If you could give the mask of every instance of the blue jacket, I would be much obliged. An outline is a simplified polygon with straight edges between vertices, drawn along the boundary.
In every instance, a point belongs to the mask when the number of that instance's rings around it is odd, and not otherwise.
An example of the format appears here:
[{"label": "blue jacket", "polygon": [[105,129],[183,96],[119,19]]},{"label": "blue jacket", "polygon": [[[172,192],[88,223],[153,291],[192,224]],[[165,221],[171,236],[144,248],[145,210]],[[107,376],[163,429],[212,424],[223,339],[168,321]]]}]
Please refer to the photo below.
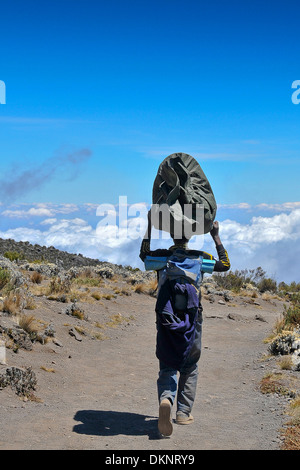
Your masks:
[{"label": "blue jacket", "polygon": [[[197,289],[191,284],[180,284],[175,281],[167,280],[161,287],[158,294],[156,305],[156,313],[157,335],[156,354],[157,358],[166,364],[179,370],[187,359],[195,337],[195,326],[198,314],[199,306],[199,299]],[[175,308],[175,296],[179,294],[185,295],[187,301],[186,310],[178,312]]]}]

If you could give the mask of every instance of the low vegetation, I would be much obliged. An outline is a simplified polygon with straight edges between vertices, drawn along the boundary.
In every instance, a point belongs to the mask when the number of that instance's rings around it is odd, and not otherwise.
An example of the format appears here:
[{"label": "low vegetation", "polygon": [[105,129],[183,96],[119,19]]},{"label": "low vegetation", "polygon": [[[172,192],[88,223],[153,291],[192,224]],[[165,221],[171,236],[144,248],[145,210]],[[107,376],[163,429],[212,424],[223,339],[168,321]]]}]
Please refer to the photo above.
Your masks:
[{"label": "low vegetation", "polygon": [[282,450],[300,450],[300,398],[298,395],[290,404],[287,413],[291,418],[283,429],[282,434],[283,441]]},{"label": "low vegetation", "polygon": [[30,278],[32,283],[39,284],[42,282],[43,278],[42,274],[38,272],[34,271]]},{"label": "low vegetation", "polygon": [[[299,371],[298,366],[294,375],[284,374],[286,371],[291,372],[294,368],[291,354],[293,350],[294,344],[300,340],[300,284],[293,282],[291,284],[281,283],[278,286],[276,291],[281,298],[289,302],[287,306],[285,303],[281,318],[275,323],[273,334],[265,340],[269,344],[269,351],[271,354],[279,357],[277,364],[281,372],[278,374],[270,373],[265,375],[260,384],[260,389],[262,393],[275,393],[294,398],[289,404],[286,413],[292,417],[283,428],[281,433],[283,441],[282,450],[300,450],[300,405],[299,384],[300,378],[298,377]],[[297,391],[293,392],[293,386]]]},{"label": "low vegetation", "polygon": [[157,288],[157,281],[156,279],[152,279],[146,283],[145,282],[141,283],[138,283],[134,284],[132,288],[134,292],[139,293],[139,294],[143,293],[151,295],[155,295]]},{"label": "low vegetation", "polygon": [[219,287],[227,290],[231,290],[238,293],[247,286],[251,286],[257,289],[261,294],[268,293],[276,294],[284,299],[286,298],[292,300],[300,296],[300,283],[293,282],[289,284],[282,282],[278,283],[273,279],[266,276],[266,272],[260,267],[253,269],[248,269],[231,271],[231,270],[225,273],[217,273],[213,275],[213,279]]},{"label": "low vegetation", "polygon": [[[79,334],[101,340],[106,339],[104,331],[130,322],[134,317],[117,313],[107,319],[107,302],[115,302],[118,297],[125,296],[130,296],[136,293],[150,295],[155,291],[157,281],[138,282],[139,276],[136,269],[129,270],[130,275],[125,278],[122,274],[116,275],[110,268],[98,269],[92,267],[74,268],[67,272],[57,273],[54,265],[35,263],[31,262],[31,265],[26,268],[20,268],[23,278],[23,283],[17,289],[10,274],[15,272],[5,268],[0,268],[0,309],[7,315],[14,317],[14,323],[25,332],[32,343],[37,342],[44,344],[49,341],[49,332],[45,333],[46,326],[35,316],[26,311],[32,310],[36,308],[35,300],[40,297],[66,304],[66,308],[62,306],[62,311],[81,322],[73,327]],[[90,303],[96,303],[99,307],[99,313],[104,313],[105,321],[97,320],[93,322],[86,313],[86,305]],[[6,346],[16,352],[20,346],[16,343],[14,338],[6,335]],[[6,253],[6,258],[15,263],[23,258],[20,253],[11,251]]]},{"label": "low vegetation", "polygon": [[14,261],[24,260],[25,258],[24,254],[16,251],[7,251],[4,253],[4,257],[5,257],[11,261],[13,262]]},{"label": "low vegetation", "polygon": [[[134,317],[116,313],[107,316],[108,304],[114,305],[121,296],[148,295],[155,296],[157,291],[157,280],[153,278],[144,280],[136,274],[139,270],[127,268],[130,276],[126,278],[114,274],[110,276],[102,275],[89,268],[76,270],[72,275],[60,275],[46,276],[43,271],[39,272],[40,267],[34,265],[33,270],[25,273],[26,283],[23,289],[14,289],[9,270],[4,268],[0,268],[0,282],[1,308],[6,314],[14,316],[16,322],[29,336],[32,342],[39,341],[44,344],[50,338],[44,334],[45,328],[37,318],[27,311],[36,309],[35,300],[37,296],[44,296],[48,299],[64,303],[74,302],[74,307],[68,314],[75,318],[77,325],[73,326],[79,334],[101,340],[106,339],[105,332],[110,328],[125,327]],[[283,449],[300,450],[300,398],[287,381],[285,376],[293,371],[293,366],[288,348],[285,354],[278,347],[281,338],[290,338],[290,345],[295,339],[295,331],[300,331],[300,283],[293,282],[289,284],[279,283],[268,277],[262,267],[254,269],[237,270],[222,274],[213,274],[213,279],[221,290],[228,290],[238,294],[247,291],[247,295],[254,301],[258,297],[265,300],[270,300],[276,296],[286,302],[280,319],[276,322],[272,336],[267,340],[270,344],[270,353],[277,356],[278,373],[269,373],[264,376],[259,386],[263,394],[275,393],[289,398],[290,404],[287,412],[290,416],[290,420],[283,430]],[[77,302],[91,303],[101,312],[105,312],[106,316],[100,318],[93,322],[89,321],[84,311],[79,308]],[[22,260],[22,253],[14,251],[5,252],[5,257],[11,261],[16,262]],[[54,368],[40,367],[46,372],[55,372]]]},{"label": "low vegetation", "polygon": [[4,268],[0,268],[0,290],[4,288],[10,281],[10,274],[8,270]]}]

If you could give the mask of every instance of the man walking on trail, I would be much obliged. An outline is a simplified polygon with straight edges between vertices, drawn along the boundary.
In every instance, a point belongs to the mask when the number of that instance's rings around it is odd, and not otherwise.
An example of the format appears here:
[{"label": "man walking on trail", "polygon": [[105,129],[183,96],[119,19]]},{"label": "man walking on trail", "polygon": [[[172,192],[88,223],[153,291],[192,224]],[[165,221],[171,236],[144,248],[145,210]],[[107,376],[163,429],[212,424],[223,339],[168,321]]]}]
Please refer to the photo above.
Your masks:
[{"label": "man walking on trail", "polygon": [[[219,234],[219,223],[214,221],[210,233],[215,243],[218,259],[205,252],[196,250],[189,250],[187,238],[174,239],[174,245],[167,249],[150,250],[151,231],[152,225],[150,212],[149,210],[148,221],[148,229],[141,246],[140,257],[145,264],[146,269],[156,270],[158,275],[158,293],[156,305],[156,317],[157,333],[156,354],[159,360],[159,374],[157,382],[159,409],[158,429],[163,436],[169,436],[174,432],[171,417],[172,407],[177,396],[176,424],[184,425],[192,423],[194,419],[191,413],[195,398],[198,375],[198,362],[201,354],[202,312],[200,285],[203,273],[222,272],[230,270],[230,262],[226,251],[221,242]],[[169,279],[166,273],[170,264],[175,268],[174,260],[181,261],[180,267],[184,269],[191,264],[194,273],[199,269],[201,278],[198,284]]]}]

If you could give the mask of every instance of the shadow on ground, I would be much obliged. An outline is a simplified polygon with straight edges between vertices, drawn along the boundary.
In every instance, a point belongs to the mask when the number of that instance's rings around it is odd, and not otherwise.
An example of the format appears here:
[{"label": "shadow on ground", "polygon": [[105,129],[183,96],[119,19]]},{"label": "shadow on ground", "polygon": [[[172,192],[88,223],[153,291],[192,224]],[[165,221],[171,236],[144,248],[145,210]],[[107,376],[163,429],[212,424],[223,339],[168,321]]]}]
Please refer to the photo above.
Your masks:
[{"label": "shadow on ground", "polygon": [[148,439],[159,439],[159,434],[157,428],[157,418],[149,416],[134,413],[113,411],[95,410],[80,410],[74,415],[74,420],[82,423],[73,426],[73,431],[79,434],[95,435],[102,436],[128,435],[135,436],[141,436],[148,435]]}]

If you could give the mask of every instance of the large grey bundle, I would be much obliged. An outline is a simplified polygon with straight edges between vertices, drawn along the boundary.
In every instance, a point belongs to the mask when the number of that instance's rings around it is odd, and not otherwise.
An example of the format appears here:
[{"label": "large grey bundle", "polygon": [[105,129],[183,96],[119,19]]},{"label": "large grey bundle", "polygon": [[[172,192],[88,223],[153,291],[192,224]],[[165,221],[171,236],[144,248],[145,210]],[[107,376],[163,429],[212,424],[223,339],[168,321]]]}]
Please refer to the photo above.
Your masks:
[{"label": "large grey bundle", "polygon": [[152,202],[152,220],[155,228],[169,232],[173,238],[179,238],[184,237],[188,239],[194,234],[200,234],[207,233],[211,230],[213,222],[216,216],[217,206],[211,186],[200,165],[192,156],[184,153],[174,153],[164,159],[160,165],[153,185]]}]

